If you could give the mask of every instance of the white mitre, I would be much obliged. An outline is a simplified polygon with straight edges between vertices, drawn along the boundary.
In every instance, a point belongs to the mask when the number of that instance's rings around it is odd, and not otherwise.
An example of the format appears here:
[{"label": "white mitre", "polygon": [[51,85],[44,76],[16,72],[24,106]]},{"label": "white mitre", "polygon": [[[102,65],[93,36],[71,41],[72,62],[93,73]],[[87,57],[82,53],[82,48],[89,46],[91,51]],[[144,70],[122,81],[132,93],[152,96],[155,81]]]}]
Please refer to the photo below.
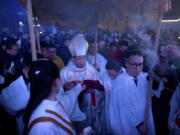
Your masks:
[{"label": "white mitre", "polygon": [[87,54],[88,46],[89,46],[87,41],[85,39],[82,34],[78,34],[74,36],[70,43],[68,47],[69,47],[70,53],[71,51],[72,56],[83,56]]}]

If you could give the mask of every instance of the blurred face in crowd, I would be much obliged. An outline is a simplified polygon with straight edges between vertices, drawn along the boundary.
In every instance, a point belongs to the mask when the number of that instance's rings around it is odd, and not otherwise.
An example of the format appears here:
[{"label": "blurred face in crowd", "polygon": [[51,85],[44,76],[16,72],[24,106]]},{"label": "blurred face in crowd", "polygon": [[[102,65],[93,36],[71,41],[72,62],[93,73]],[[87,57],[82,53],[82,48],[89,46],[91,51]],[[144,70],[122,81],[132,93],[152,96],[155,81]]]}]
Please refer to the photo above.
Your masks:
[{"label": "blurred face in crowd", "polygon": [[56,48],[52,47],[51,46],[48,50],[49,54],[49,58],[52,59],[53,59],[57,56],[56,53]]},{"label": "blurred face in crowd", "polygon": [[108,34],[104,34],[103,37],[104,40],[106,40],[108,36],[106,35]]},{"label": "blurred face in crowd", "polygon": [[86,56],[85,55],[83,56],[75,56],[73,57],[73,61],[76,67],[79,68],[83,68],[85,66],[86,62]]},{"label": "blurred face in crowd", "polygon": [[25,39],[28,39],[28,34],[26,33],[21,36]]},{"label": "blurred face in crowd", "polygon": [[45,39],[46,41],[50,41],[50,37],[48,36],[46,36]]},{"label": "blurred face in crowd", "polygon": [[113,42],[118,42],[120,40],[117,38],[112,39],[115,41]]},{"label": "blurred face in crowd", "polygon": [[2,46],[2,50],[5,51],[6,49],[6,45],[4,43]]},{"label": "blurred face in crowd", "polygon": [[64,43],[64,45],[68,47],[70,42],[70,40],[65,40]]},{"label": "blurred face in crowd", "polygon": [[131,56],[127,59],[125,65],[126,63],[127,73],[132,76],[135,76],[140,75],[138,74],[142,71],[143,67],[143,57],[138,55],[133,55]]},{"label": "blurred face in crowd", "polygon": [[162,63],[164,64],[160,64],[156,65],[155,70],[156,74],[160,77],[164,77],[170,73],[169,70],[170,70],[170,66],[168,64]]},{"label": "blurred face in crowd", "polygon": [[7,54],[11,55],[12,56],[16,56],[18,52],[18,46],[16,45],[12,45],[11,49],[7,48],[6,50]]},{"label": "blurred face in crowd", "polygon": [[121,73],[121,68],[119,71],[112,69],[108,69],[107,72],[109,76],[112,80],[116,79],[119,74]]},{"label": "blurred face in crowd", "polygon": [[123,52],[127,50],[127,46],[123,45],[120,45],[120,50]]},{"label": "blurred face in crowd", "polygon": [[97,55],[96,54],[98,50],[98,48],[96,44],[94,43],[90,43],[89,45],[89,49],[88,50],[89,54],[93,55]]},{"label": "blurred face in crowd", "polygon": [[112,51],[116,51],[117,47],[114,45],[110,46],[110,47]]},{"label": "blurred face in crowd", "polygon": [[164,63],[168,63],[168,58],[164,56],[160,55],[159,58],[159,63],[163,64]]},{"label": "blurred face in crowd", "polygon": [[99,42],[99,49],[100,49],[104,48],[106,43],[105,42],[104,40],[103,40]]},{"label": "blurred face in crowd", "polygon": [[41,47],[41,53],[44,58],[47,58],[49,54],[48,53],[48,48],[47,47],[43,47],[42,49]]}]

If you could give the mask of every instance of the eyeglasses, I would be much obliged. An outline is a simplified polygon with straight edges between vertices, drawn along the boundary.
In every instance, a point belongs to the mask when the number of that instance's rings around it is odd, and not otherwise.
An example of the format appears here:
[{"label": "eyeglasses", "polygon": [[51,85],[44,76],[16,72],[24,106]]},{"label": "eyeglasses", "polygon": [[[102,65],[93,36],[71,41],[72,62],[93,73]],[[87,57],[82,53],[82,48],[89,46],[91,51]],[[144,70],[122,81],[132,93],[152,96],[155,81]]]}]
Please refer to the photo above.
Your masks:
[{"label": "eyeglasses", "polygon": [[143,67],[143,63],[132,63],[128,62],[128,64],[130,64],[132,66],[137,68],[138,67],[142,68]]}]

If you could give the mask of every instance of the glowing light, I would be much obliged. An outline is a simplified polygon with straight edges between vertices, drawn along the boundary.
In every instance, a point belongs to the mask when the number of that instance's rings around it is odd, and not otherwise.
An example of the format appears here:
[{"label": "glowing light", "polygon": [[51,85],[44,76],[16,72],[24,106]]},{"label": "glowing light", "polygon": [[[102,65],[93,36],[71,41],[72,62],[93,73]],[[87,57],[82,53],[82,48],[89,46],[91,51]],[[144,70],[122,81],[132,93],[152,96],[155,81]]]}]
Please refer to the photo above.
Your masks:
[{"label": "glowing light", "polygon": [[44,33],[42,32],[41,30],[40,34]]},{"label": "glowing light", "polygon": [[170,22],[180,22],[180,19],[176,19],[174,20],[164,20],[160,21],[163,23]]},{"label": "glowing light", "polygon": [[180,36],[177,38],[180,39]]},{"label": "glowing light", "polygon": [[19,21],[19,25],[22,26],[23,26],[23,22],[21,21]]},{"label": "glowing light", "polygon": [[37,24],[37,27],[40,27],[40,24]]}]

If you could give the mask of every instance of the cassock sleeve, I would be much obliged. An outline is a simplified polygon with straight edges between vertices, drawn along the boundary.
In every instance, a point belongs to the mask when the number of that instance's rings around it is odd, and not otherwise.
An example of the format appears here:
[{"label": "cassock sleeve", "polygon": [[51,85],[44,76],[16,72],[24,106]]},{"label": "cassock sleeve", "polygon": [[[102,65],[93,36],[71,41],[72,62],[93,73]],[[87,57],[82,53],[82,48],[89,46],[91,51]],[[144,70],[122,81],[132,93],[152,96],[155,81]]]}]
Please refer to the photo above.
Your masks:
[{"label": "cassock sleeve", "polygon": [[60,72],[60,76],[62,84],[63,86],[65,84],[65,80],[64,76],[66,76],[65,73],[65,72],[63,68]]},{"label": "cassock sleeve", "polygon": [[22,76],[21,76],[13,82],[6,88],[5,87],[0,95],[0,104],[9,114],[14,115],[19,111],[23,109],[27,106],[29,100],[30,94],[26,84]]},{"label": "cassock sleeve", "polygon": [[57,133],[57,130],[52,126],[56,126],[51,124],[53,123],[47,122],[42,122],[44,123],[39,123],[33,126],[28,135],[53,135],[57,134],[61,135],[59,134],[65,135],[67,134],[62,131],[61,133],[59,129]]},{"label": "cassock sleeve", "polygon": [[70,90],[66,92],[62,92],[63,90],[63,88],[61,88],[56,96],[56,97],[62,104],[66,112],[72,121],[80,120],[84,120],[86,117],[84,113],[82,113],[79,107],[78,101],[78,97],[80,93],[82,90],[82,88],[80,84],[77,85],[73,88]]}]

